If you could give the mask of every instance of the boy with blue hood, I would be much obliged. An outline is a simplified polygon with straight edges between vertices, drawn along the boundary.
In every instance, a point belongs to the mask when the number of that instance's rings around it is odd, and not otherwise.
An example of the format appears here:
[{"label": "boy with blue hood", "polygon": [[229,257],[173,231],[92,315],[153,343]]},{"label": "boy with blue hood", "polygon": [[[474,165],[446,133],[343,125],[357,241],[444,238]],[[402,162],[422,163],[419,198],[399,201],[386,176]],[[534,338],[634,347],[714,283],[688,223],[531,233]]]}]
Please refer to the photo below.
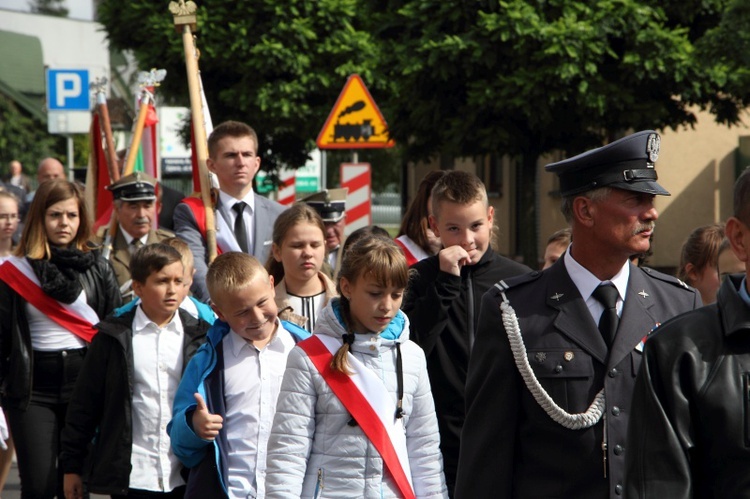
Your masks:
[{"label": "boy with blue hood", "polygon": [[298,341],[309,336],[309,332],[290,323],[278,320],[273,279],[256,259],[245,253],[231,252],[222,254],[210,266],[206,278],[213,309],[219,318],[208,332],[208,339],[188,365],[175,397],[172,420],[167,428],[174,453],[190,471],[187,481],[186,497],[263,497],[265,493],[266,448],[288,354]]}]

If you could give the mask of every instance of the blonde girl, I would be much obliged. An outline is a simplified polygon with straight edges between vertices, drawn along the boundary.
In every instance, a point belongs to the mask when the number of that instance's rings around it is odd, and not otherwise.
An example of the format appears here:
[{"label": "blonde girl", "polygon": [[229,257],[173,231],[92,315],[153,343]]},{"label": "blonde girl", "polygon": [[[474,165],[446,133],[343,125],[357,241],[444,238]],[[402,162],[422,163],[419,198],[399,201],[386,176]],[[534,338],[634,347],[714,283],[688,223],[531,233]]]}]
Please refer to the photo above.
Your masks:
[{"label": "blonde girl", "polygon": [[279,310],[279,318],[292,322],[310,331],[315,328],[317,318],[325,306],[337,294],[334,284],[321,270],[326,257],[325,226],[318,212],[304,203],[298,203],[280,214],[274,223],[272,252],[266,264],[266,268],[276,284],[276,303]]},{"label": "blonde girl", "polygon": [[319,318],[313,337],[298,344],[290,354],[269,442],[266,498],[346,498],[447,497],[436,417],[423,352],[409,337],[408,320],[400,307],[409,276],[405,257],[396,244],[388,238],[374,236],[357,241],[345,254],[338,283],[340,298],[332,299]]}]

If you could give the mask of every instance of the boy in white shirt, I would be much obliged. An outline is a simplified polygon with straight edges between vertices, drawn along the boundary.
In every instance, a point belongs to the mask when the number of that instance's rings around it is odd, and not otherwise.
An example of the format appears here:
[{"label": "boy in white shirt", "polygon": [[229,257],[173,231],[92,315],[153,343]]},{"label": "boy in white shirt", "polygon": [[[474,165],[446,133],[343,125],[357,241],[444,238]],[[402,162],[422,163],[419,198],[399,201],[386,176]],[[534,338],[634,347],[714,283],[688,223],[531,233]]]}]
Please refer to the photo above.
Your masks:
[{"label": "boy in white shirt", "polygon": [[[89,348],[69,405],[65,428],[62,435],[60,463],[65,475],[65,499],[84,498],[83,480],[85,476],[89,492],[110,495],[114,498],[181,498],[184,493],[184,481],[180,475],[181,465],[171,451],[166,426],[171,417],[171,405],[183,371],[189,360],[203,342],[210,325],[178,308],[188,290],[183,284],[184,270],[179,251],[165,244],[153,244],[142,247],[134,253],[131,260],[133,289],[141,300],[138,306],[120,316],[111,316],[97,325],[98,332]],[[86,466],[89,444],[94,439],[90,462]]]},{"label": "boy in white shirt", "polygon": [[255,258],[245,253],[231,252],[220,255],[210,266],[206,278],[213,309],[219,318],[209,331],[207,341],[188,365],[175,398],[172,420],[168,427],[173,450],[190,472],[187,485],[186,497],[264,497],[266,449],[288,353],[298,341],[309,336],[307,331],[291,323],[278,320],[273,279]]}]

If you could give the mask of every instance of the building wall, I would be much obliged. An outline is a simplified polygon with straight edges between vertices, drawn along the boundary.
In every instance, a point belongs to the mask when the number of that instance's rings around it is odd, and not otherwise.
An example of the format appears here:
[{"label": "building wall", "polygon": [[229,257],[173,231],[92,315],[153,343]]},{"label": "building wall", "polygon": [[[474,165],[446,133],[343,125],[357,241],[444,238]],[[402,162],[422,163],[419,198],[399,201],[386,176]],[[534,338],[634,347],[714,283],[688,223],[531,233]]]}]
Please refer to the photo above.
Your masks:
[{"label": "building wall", "polygon": [[[89,69],[90,81],[102,77],[109,77],[109,53],[105,30],[99,23],[6,10],[0,9],[0,30],[35,36],[41,41],[44,66],[62,69]],[[44,67],[39,67],[39,73],[44,78]]]},{"label": "building wall", "polygon": [[[656,166],[660,184],[670,191],[671,196],[657,196],[656,205],[659,216],[652,246],[653,255],[648,262],[649,266],[671,271],[679,265],[680,251],[683,242],[694,228],[711,223],[725,221],[732,214],[732,191],[737,169],[748,165],[737,165],[737,151],[741,137],[750,137],[750,119],[746,118],[743,125],[731,128],[716,124],[709,113],[695,110],[699,120],[694,129],[686,128],[661,132],[661,150]],[[545,172],[544,165],[562,159],[561,154],[553,154],[538,160],[537,200],[538,254],[543,255],[546,240],[554,231],[568,226],[560,212],[559,185],[556,176]],[[503,170],[503,194],[489,199],[495,208],[496,218],[495,223],[499,230],[499,252],[512,257],[517,253],[515,238],[515,211],[514,174],[515,164]],[[430,170],[440,168],[438,160],[411,166],[409,174],[409,191],[412,197],[420,179]],[[481,176],[484,170],[482,164],[468,159],[456,161],[454,168],[473,172]],[[532,267],[536,264],[525,262]]]}]

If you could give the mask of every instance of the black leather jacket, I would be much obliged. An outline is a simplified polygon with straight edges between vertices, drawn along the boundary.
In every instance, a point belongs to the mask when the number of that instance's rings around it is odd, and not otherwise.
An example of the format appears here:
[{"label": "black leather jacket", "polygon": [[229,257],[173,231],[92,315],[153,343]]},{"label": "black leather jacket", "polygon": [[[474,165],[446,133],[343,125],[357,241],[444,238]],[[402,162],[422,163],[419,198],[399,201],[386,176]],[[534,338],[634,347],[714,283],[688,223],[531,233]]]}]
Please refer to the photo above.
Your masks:
[{"label": "black leather jacket", "polygon": [[738,293],[743,275],[734,275],[726,279],[719,290],[717,303],[680,316],[664,324],[646,343],[642,365],[635,389],[629,429],[625,484],[628,498],[685,498],[700,497],[729,498],[750,497],[750,363],[750,308]]},{"label": "black leather jacket", "polygon": [[[0,394],[2,394],[2,406],[18,408],[25,410],[29,403],[32,384],[33,362],[30,333],[25,310],[26,301],[4,282],[0,280]],[[96,263],[89,269],[80,275],[81,283],[86,294],[87,302],[102,320],[121,304],[121,296],[114,272],[109,262],[97,254]]]}]

